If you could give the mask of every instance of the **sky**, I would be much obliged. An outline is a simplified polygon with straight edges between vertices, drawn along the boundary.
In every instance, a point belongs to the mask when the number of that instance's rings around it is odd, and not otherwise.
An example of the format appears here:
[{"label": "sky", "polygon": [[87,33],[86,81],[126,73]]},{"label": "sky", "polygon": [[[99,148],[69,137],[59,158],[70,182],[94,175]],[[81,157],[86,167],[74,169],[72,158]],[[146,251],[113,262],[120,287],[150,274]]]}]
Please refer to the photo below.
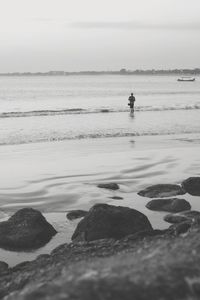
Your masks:
[{"label": "sky", "polygon": [[84,70],[117,70],[124,68],[132,70],[139,69],[152,69],[191,68],[200,67],[200,0],[194,0],[64,0],[0,0],[0,72],[31,72],[55,70],[75,71]]}]

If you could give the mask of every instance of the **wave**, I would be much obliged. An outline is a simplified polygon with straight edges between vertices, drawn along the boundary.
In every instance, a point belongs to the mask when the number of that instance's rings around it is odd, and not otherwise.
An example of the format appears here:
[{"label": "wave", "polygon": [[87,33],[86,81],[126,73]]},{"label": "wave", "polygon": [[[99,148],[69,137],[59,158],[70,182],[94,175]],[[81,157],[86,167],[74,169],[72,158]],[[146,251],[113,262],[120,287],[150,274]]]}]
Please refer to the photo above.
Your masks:
[{"label": "wave", "polygon": [[[199,131],[189,130],[190,129],[186,130],[182,131],[184,132],[178,131],[171,131],[165,130],[158,132],[160,131],[155,131],[133,132],[119,132],[105,133],[106,132],[99,133],[89,133],[85,134],[69,135],[50,136],[42,137],[27,138],[21,137],[14,140],[9,139],[2,141],[0,141],[0,146],[16,145],[31,144],[36,143],[57,142],[77,140],[97,139],[110,138],[136,137],[153,136],[171,136],[183,134],[199,134]],[[199,143],[200,139],[193,139],[195,140]],[[176,138],[181,141],[181,137],[180,139]]]},{"label": "wave", "polygon": [[85,111],[84,109],[78,108],[74,108],[72,109],[54,110],[36,110],[32,111],[16,112],[6,112],[0,113],[0,118],[5,118],[20,117],[24,117],[41,116],[57,115],[74,114],[80,114],[80,113]]},{"label": "wave", "polygon": [[144,106],[142,108],[142,106],[137,109],[136,107],[136,112],[137,110],[140,111],[161,111],[178,110],[196,110],[200,109],[200,105],[196,104],[192,104],[194,105],[190,105],[174,106],[176,105],[172,106],[162,106],[158,107]]},{"label": "wave", "polygon": [[183,91],[177,90],[179,91],[141,91],[137,92],[137,95],[149,96],[152,95],[156,96],[157,95],[161,96],[162,95],[200,95],[200,91],[199,90],[195,91]]},{"label": "wave", "polygon": [[[32,111],[16,112],[6,112],[0,113],[0,118],[15,118],[24,117],[43,116],[66,115],[73,114],[87,114],[108,113],[112,113],[127,112],[130,110],[128,109],[114,109],[106,108],[92,109],[72,108],[73,109],[52,110],[36,110]],[[140,112],[151,111],[160,111],[187,110],[196,110],[200,109],[200,105],[194,104],[195,105],[171,106],[137,106],[134,110]]]}]

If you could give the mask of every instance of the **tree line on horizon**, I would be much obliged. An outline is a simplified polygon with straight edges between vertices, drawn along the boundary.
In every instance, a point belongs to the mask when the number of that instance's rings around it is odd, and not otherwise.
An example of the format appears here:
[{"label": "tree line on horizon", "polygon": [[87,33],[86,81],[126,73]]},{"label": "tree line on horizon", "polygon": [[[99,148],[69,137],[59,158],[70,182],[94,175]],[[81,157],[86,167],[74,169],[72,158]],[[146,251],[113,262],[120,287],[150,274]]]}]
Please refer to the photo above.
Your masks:
[{"label": "tree line on horizon", "polygon": [[75,72],[59,71],[38,72],[16,72],[0,73],[0,76],[58,76],[79,75],[167,75],[171,74],[180,75],[199,75],[200,73],[200,68],[190,69],[154,69],[144,70],[140,69],[134,70],[128,70],[124,68],[120,69],[122,70],[116,71],[79,71]]}]

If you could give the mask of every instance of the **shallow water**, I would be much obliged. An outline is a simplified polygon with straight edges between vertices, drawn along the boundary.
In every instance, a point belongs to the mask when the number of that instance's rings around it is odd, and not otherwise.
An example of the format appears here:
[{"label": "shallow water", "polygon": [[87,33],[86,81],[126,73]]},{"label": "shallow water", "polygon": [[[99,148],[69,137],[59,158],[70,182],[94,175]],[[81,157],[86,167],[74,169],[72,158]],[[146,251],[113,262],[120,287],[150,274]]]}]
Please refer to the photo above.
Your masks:
[{"label": "shallow water", "polygon": [[[157,135],[181,133],[199,133],[200,87],[200,82],[198,78],[196,82],[177,82],[176,76],[55,76],[11,77],[0,77],[0,145],[42,142],[59,140],[125,136],[146,135]],[[127,101],[130,91],[134,91],[136,97],[135,118],[129,116]]]}]

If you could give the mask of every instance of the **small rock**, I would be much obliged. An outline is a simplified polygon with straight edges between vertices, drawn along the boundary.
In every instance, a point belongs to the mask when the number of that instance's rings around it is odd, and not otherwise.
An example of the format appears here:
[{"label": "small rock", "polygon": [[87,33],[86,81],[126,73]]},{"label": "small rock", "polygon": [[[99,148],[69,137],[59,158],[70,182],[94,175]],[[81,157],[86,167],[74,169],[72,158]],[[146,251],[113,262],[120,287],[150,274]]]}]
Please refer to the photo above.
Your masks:
[{"label": "small rock", "polygon": [[172,198],[170,199],[160,199],[152,200],[146,204],[146,207],[151,210],[159,211],[178,212],[191,209],[191,207],[190,203],[183,199],[176,198]]},{"label": "small rock", "polygon": [[187,179],[182,182],[182,186],[186,192],[194,196],[200,196],[200,177],[191,177]]},{"label": "small rock", "polygon": [[183,190],[181,186],[172,184],[157,184],[159,185],[155,185],[148,187],[145,189],[139,192],[138,191],[138,195],[151,198],[160,198],[170,197],[174,196],[181,195],[185,194],[185,191]]},{"label": "small rock", "polygon": [[103,184],[98,184],[98,187],[101,188],[109,189],[114,190],[118,190],[119,189],[119,185],[115,183],[101,183]]},{"label": "small rock", "polygon": [[42,214],[38,211],[34,209],[30,208],[25,208],[18,211],[7,221],[0,223],[0,247],[6,249],[11,250],[15,250],[24,251],[32,249],[36,249],[44,245],[57,233],[53,226],[48,223]]},{"label": "small rock", "polygon": [[73,220],[75,219],[84,217],[88,212],[83,210],[73,210],[69,212],[68,211],[67,215],[66,215],[69,220]]},{"label": "small rock", "polygon": [[110,238],[119,239],[130,234],[136,233],[140,231],[148,230],[152,230],[152,227],[147,217],[139,211],[125,207],[116,206],[105,204],[96,204],[91,208],[86,216],[79,223],[72,237],[72,240],[81,241],[90,241],[99,239]]},{"label": "small rock", "polygon": [[102,114],[103,113],[107,113],[111,111],[108,109],[101,109]]},{"label": "small rock", "polygon": [[181,223],[187,220],[187,217],[184,216],[179,214],[169,214],[165,216],[164,217],[164,221],[165,221],[172,224],[176,224]]},{"label": "small rock", "polygon": [[190,221],[184,221],[186,222],[182,222],[177,224],[171,225],[169,228],[169,232],[170,230],[172,234],[177,235],[183,234],[187,232],[191,227],[192,226],[192,222]]},{"label": "small rock", "polygon": [[180,213],[173,214],[169,214],[164,217],[164,220],[169,223],[175,224],[183,222],[188,220],[192,220],[197,218],[200,217],[200,212],[198,211],[194,211],[188,210],[190,211],[184,211]]},{"label": "small rock", "polygon": [[123,200],[123,197],[117,196],[112,196],[114,197],[109,197],[110,199],[119,200]]}]

